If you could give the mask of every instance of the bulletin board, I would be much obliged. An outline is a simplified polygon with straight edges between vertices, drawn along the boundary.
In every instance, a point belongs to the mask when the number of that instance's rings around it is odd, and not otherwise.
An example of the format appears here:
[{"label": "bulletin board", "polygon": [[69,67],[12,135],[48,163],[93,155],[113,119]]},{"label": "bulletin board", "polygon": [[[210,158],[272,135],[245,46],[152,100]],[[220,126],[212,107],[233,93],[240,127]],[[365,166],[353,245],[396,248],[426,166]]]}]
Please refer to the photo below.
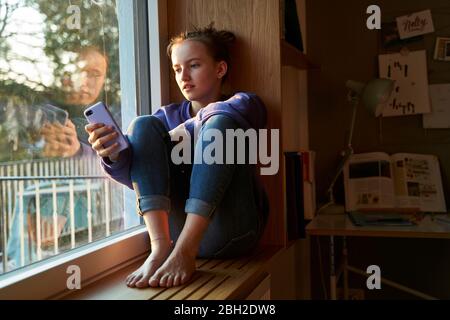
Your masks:
[{"label": "bulletin board", "polygon": [[[450,85],[450,52],[447,52],[447,43],[450,49],[450,3],[444,1],[428,2],[428,7],[419,7],[408,9],[399,9],[400,5],[384,11],[384,15],[379,42],[379,76],[396,80],[396,87],[386,108],[383,113],[384,117],[415,115],[420,115],[423,129],[450,129],[450,117],[442,118],[444,114],[450,113],[450,105],[443,102],[449,100],[448,91],[443,89],[442,86]],[[434,87],[437,83],[441,87]]]},{"label": "bulletin board", "polygon": [[[432,102],[435,97],[430,95],[430,86],[450,83],[450,62],[434,59],[437,37],[450,37],[450,2],[446,0],[375,1],[381,9],[381,30],[369,30],[365,27],[367,19],[366,8],[375,2],[368,0],[348,0],[345,5],[313,0],[306,2],[307,22],[307,46],[308,58],[321,66],[320,72],[309,72],[308,76],[309,124],[310,148],[317,151],[316,171],[327,173],[335,170],[336,162],[348,135],[349,119],[351,119],[351,111],[345,96],[346,90],[345,84],[347,80],[366,82],[380,75],[379,56],[384,55],[394,55],[419,56],[421,67],[416,77],[422,77],[421,91],[428,89],[428,96],[420,101],[408,99],[408,94],[396,112],[402,113],[380,118],[376,118],[362,107],[358,112],[353,141],[353,148],[358,152],[383,151],[388,153],[405,152],[437,155],[441,161],[444,189],[450,190],[450,128],[441,122],[436,129],[432,124],[425,126],[424,121],[430,115],[427,111],[433,110]],[[393,37],[397,18],[425,10],[430,10],[433,23],[433,32],[406,39]],[[325,198],[330,179],[326,174],[316,176],[318,199]],[[399,64],[393,63],[391,71],[405,76],[405,61],[410,58],[402,58]],[[411,105],[408,113],[408,102],[414,102],[414,111]],[[440,107],[442,116],[448,113]],[[446,203],[450,203],[450,196],[447,195]],[[408,63],[408,78],[411,71]],[[387,75],[388,69],[381,73]],[[422,70],[425,63],[427,70]],[[444,123],[443,117],[437,116]],[[408,50],[402,52],[403,47]]]}]

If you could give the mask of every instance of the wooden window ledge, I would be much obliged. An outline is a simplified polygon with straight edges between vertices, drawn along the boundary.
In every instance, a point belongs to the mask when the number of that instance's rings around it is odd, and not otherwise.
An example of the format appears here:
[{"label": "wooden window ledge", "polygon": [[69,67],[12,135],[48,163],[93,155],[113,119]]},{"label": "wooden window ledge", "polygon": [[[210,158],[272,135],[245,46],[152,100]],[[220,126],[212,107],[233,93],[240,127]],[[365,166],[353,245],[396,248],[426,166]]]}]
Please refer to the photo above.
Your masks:
[{"label": "wooden window ledge", "polygon": [[270,246],[264,246],[255,251],[251,256],[237,259],[220,260],[212,259],[198,259],[196,263],[197,269],[192,278],[186,285],[169,288],[148,288],[140,289],[126,287],[125,282],[127,275],[137,269],[144,261],[139,261],[124,268],[64,297],[64,299],[97,300],[182,300],[214,300],[243,299],[254,296],[252,294],[262,282],[267,282],[268,275],[267,266],[270,260],[280,251],[282,247]]}]

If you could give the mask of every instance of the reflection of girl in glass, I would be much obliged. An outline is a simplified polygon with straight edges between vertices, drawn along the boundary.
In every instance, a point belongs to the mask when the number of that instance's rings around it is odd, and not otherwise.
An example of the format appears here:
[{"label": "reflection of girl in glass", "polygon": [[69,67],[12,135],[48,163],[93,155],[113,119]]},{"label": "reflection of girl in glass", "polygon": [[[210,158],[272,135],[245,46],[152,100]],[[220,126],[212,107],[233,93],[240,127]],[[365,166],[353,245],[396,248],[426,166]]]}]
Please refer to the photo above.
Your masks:
[{"label": "reflection of girl in glass", "polygon": [[82,114],[85,107],[97,102],[104,86],[108,64],[108,58],[96,47],[90,46],[80,49],[75,64],[76,71],[70,74],[66,73],[61,80],[62,90],[64,94],[63,101],[64,108],[68,110],[71,117],[64,126],[58,123],[48,123],[42,128],[41,133],[45,140],[45,145],[43,155],[46,157],[69,157],[86,152],[90,152],[90,148],[87,144],[87,137],[83,129],[86,122]]}]

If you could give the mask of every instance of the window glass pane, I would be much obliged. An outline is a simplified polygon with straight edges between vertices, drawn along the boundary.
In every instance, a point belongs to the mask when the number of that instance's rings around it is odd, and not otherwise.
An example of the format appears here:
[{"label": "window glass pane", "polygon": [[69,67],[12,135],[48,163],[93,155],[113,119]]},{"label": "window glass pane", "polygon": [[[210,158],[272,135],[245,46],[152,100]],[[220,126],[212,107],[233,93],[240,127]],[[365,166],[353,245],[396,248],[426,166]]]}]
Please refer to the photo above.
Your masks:
[{"label": "window glass pane", "polygon": [[87,123],[82,112],[89,106],[99,101],[104,101],[120,126],[122,117],[121,98],[119,59],[119,25],[115,0],[50,1],[46,0],[0,0],[0,270],[1,274],[111,235],[133,226],[124,215],[124,194],[122,186],[106,178],[100,168],[98,158],[89,145],[84,127]]}]

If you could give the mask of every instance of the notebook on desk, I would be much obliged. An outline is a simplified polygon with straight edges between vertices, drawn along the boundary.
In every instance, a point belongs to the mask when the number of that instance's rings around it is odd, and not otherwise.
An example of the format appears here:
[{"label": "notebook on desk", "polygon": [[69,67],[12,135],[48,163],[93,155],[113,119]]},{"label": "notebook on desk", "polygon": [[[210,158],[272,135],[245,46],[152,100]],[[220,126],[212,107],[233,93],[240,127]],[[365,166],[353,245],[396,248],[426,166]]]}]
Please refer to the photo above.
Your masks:
[{"label": "notebook on desk", "polygon": [[415,224],[406,216],[401,214],[395,213],[390,213],[384,212],[380,213],[352,211],[348,213],[350,219],[355,226],[411,226]]}]

